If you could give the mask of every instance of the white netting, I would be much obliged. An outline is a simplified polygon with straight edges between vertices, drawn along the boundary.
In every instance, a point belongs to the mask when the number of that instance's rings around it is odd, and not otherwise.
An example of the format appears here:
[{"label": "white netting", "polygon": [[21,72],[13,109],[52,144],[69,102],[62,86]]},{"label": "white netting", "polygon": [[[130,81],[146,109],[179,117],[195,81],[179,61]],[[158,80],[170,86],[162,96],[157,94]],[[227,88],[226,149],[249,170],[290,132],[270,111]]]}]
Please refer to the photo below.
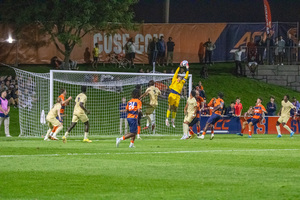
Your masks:
[{"label": "white netting", "polygon": [[[182,99],[177,113],[176,122],[176,128],[170,127],[166,127],[165,122],[168,105],[168,101],[169,87],[173,74],[150,74],[102,72],[66,71],[52,71],[53,75],[32,73],[15,69],[20,81],[19,84],[19,89],[21,93],[20,98],[20,122],[21,134],[25,136],[39,136],[44,135],[47,129],[47,125],[42,123],[48,112],[51,104],[55,103],[56,98],[60,95],[59,92],[60,88],[65,88],[67,91],[67,99],[70,95],[73,98],[65,109],[64,124],[64,128],[60,134],[64,133],[71,123],[75,97],[81,92],[81,85],[87,85],[87,99],[86,108],[92,112],[89,116],[90,122],[90,135],[105,135],[120,134],[120,113],[119,106],[123,97],[126,97],[126,102],[131,99],[131,93],[137,84],[142,85],[142,93],[144,93],[150,80],[156,81],[156,86],[162,91],[162,95],[158,99],[159,104],[155,112],[156,134],[182,134],[183,111],[186,101],[185,99]],[[84,125],[80,121],[72,131],[70,136],[81,136],[84,132]],[[143,111],[145,111],[147,102],[149,104],[149,97],[143,98]],[[188,80],[183,91],[185,96],[188,94],[189,82]],[[146,119],[142,117],[141,124],[142,129],[146,124]],[[152,133],[150,130],[142,130],[140,134],[147,134]],[[54,94],[50,95],[51,88]],[[124,131],[124,121],[123,123],[123,135]],[[49,80],[51,76],[53,81]],[[49,86],[53,83],[53,87]],[[44,112],[44,116],[40,114]]]}]

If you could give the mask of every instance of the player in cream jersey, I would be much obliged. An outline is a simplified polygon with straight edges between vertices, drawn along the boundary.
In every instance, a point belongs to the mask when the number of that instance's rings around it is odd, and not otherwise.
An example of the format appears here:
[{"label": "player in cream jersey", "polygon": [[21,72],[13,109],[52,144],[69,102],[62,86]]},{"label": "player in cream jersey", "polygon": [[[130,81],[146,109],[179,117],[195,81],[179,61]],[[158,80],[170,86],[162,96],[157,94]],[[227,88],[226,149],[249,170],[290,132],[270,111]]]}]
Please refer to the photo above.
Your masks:
[{"label": "player in cream jersey", "polygon": [[183,128],[183,134],[184,134],[182,138],[180,139],[188,139],[189,137],[188,138],[189,129],[189,125],[196,116],[197,114],[197,101],[195,97],[196,97],[196,93],[193,89],[193,91],[191,91],[190,96],[187,101],[186,105],[184,109],[185,119],[184,117]]},{"label": "player in cream jersey", "polygon": [[291,109],[294,109],[295,111],[294,113],[296,113],[296,107],[289,101],[289,96],[287,95],[285,95],[284,98],[281,103],[281,109],[279,113],[280,116],[276,124],[276,128],[278,133],[278,136],[276,137],[280,138],[281,136],[280,128],[280,124],[282,124],[285,129],[289,131],[291,138],[294,134],[294,133],[286,124],[290,118],[291,117],[290,114]]},{"label": "player in cream jersey", "polygon": [[[49,112],[46,118],[47,122],[48,122],[48,126],[49,128],[45,137],[44,140],[49,140],[49,139],[50,134],[53,128],[54,132],[52,137],[51,135],[51,139],[54,140],[58,140],[57,136],[56,138],[57,133],[61,131],[63,128],[63,126],[61,122],[60,123],[61,119],[60,112],[62,99],[58,97],[57,102]],[[57,116],[58,118],[58,119],[56,118]]]},{"label": "player in cream jersey", "polygon": [[89,120],[87,114],[91,113],[86,109],[85,105],[87,100],[86,91],[86,86],[82,86],[81,89],[82,93],[79,94],[75,99],[75,105],[73,114],[72,123],[65,134],[62,138],[64,143],[66,142],[66,139],[68,135],[71,131],[76,125],[79,120],[83,122],[85,125],[85,130],[84,137],[83,141],[88,143],[92,142],[92,141],[88,139],[89,124]]},{"label": "player in cream jersey", "polygon": [[149,86],[146,91],[140,98],[141,99],[146,96],[148,95],[150,99],[150,102],[146,109],[146,113],[145,117],[147,118],[147,122],[146,127],[143,128],[144,130],[149,128],[150,123],[152,126],[152,131],[153,131],[155,127],[155,123],[153,113],[156,108],[158,105],[158,101],[157,99],[160,94],[161,96],[161,92],[156,86],[155,88],[155,83],[152,79],[150,82],[149,80],[148,86]]}]

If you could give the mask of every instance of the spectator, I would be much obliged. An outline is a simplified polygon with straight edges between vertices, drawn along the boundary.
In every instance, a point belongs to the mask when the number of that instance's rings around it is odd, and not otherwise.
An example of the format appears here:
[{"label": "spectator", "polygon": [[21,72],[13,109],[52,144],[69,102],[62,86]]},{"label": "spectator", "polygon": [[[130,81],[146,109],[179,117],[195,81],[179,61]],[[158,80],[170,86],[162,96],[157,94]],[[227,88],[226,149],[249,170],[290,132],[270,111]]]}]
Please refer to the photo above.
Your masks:
[{"label": "spectator", "polygon": [[289,64],[293,64],[291,63],[294,59],[295,61],[294,53],[294,49],[293,49],[295,45],[294,46],[294,42],[292,38],[290,37],[292,37],[291,34],[288,34],[288,38],[286,42],[287,52],[288,65]]},{"label": "spectator", "polygon": [[135,46],[133,42],[133,40],[131,37],[126,44],[125,46],[126,46],[128,54],[128,58],[130,61],[130,65],[133,69],[134,67],[135,51]]},{"label": "spectator", "polygon": [[150,73],[150,70],[148,69],[147,68],[146,73]]},{"label": "spectator", "polygon": [[204,88],[201,81],[200,82],[199,80],[198,85],[196,88],[199,92],[199,96],[200,96],[204,99],[206,99],[206,97],[205,93]]},{"label": "spectator", "polygon": [[229,107],[226,108],[225,115],[228,117],[232,117],[236,116],[235,111],[235,102],[232,101]]},{"label": "spectator", "polygon": [[274,49],[274,56],[275,54],[274,62],[278,64],[279,64],[279,52],[278,41],[279,41],[278,37],[275,38]]},{"label": "spectator", "polygon": [[265,43],[263,39],[263,38],[262,34],[259,39],[256,43],[258,53],[258,57],[257,60],[258,64],[264,64],[263,62],[265,47]]},{"label": "spectator", "polygon": [[242,111],[243,107],[241,101],[239,97],[236,98],[236,103],[234,107],[235,109],[235,115],[239,117],[241,116]]},{"label": "spectator", "polygon": [[216,47],[215,44],[212,43],[209,37],[208,40],[208,41],[204,43],[205,51],[205,62],[206,64],[208,59],[210,65],[212,65],[212,55],[213,51]]},{"label": "spectator", "polygon": [[268,102],[267,107],[266,109],[268,113],[267,115],[270,116],[275,116],[276,114],[277,107],[275,101],[275,99],[272,95],[270,98],[270,102]]},{"label": "spectator", "polygon": [[148,61],[149,65],[150,65],[154,64],[152,63],[153,53],[151,47],[152,41],[153,40],[149,38],[148,41],[147,53],[148,55]]},{"label": "spectator", "polygon": [[257,48],[256,47],[255,43],[253,42],[253,38],[250,38],[250,42],[247,43],[247,54],[248,62],[251,62],[256,61]]},{"label": "spectator", "polygon": [[90,57],[91,59],[91,54],[89,50],[89,47],[86,47],[84,54],[84,59],[85,63],[91,63]]},{"label": "spectator", "polygon": [[50,63],[53,68],[57,70],[62,69],[63,69],[63,62],[60,60],[59,60],[57,56],[55,56],[51,58]]},{"label": "spectator", "polygon": [[152,54],[152,64],[155,63],[156,63],[158,54],[159,45],[156,37],[153,37],[153,40],[151,44],[150,43],[150,47]]},{"label": "spectator", "polygon": [[200,64],[203,63],[204,53],[204,46],[203,42],[200,42],[198,52],[199,62]]},{"label": "spectator", "polygon": [[97,69],[98,62],[99,56],[99,50],[98,43],[95,43],[95,45],[92,54],[93,52],[93,57],[92,68]]},{"label": "spectator", "polygon": [[282,66],[283,64],[284,57],[285,53],[285,50],[286,42],[284,41],[282,36],[279,37],[278,46],[279,60],[279,64],[280,62]]},{"label": "spectator", "polygon": [[[236,72],[235,72],[238,77],[238,75],[242,76],[246,74],[243,72],[241,61],[242,52],[242,48],[241,45],[237,51],[235,51],[235,60]],[[238,72],[238,67],[240,70],[240,75]]]},{"label": "spectator", "polygon": [[126,102],[126,98],[124,97],[123,96],[122,101],[119,105],[120,117],[120,135],[122,135],[123,131],[122,132],[123,126],[123,121],[125,124],[125,128],[124,135],[127,134],[127,128],[128,124],[127,119],[127,112],[126,107],[127,103]]},{"label": "spectator", "polygon": [[274,64],[273,55],[274,47],[274,43],[272,38],[270,34],[267,34],[267,37],[265,42],[266,48],[267,63],[268,65],[273,64]]},{"label": "spectator", "polygon": [[6,137],[11,137],[9,131],[9,119],[10,105],[7,99],[6,98],[7,94],[6,90],[2,90],[0,96],[0,128],[2,124],[4,121],[4,126]]},{"label": "spectator", "polygon": [[139,68],[138,73],[144,73],[144,72],[143,68]]},{"label": "spectator", "polygon": [[164,40],[164,36],[161,36],[159,42],[158,40],[159,45],[158,52],[158,66],[165,66],[164,61],[165,63],[165,57],[166,45]]},{"label": "spectator", "polygon": [[[299,101],[297,101],[296,97],[293,97],[292,99],[292,103],[296,108],[296,113],[298,113],[299,109],[300,109],[300,105]],[[295,113],[294,112],[295,110],[293,109],[291,109],[290,114],[292,116],[294,116]]]},{"label": "spectator", "polygon": [[170,63],[171,65],[172,67],[173,65],[173,55],[175,43],[172,41],[172,37],[169,37],[167,44],[167,67]]}]

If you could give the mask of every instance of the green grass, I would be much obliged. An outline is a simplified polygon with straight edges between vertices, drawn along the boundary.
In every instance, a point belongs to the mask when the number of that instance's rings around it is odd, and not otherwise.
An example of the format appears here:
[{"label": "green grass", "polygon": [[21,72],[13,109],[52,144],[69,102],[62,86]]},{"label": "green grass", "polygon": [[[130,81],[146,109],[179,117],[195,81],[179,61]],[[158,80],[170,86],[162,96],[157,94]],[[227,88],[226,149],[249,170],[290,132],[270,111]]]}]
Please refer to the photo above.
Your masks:
[{"label": "green grass", "polygon": [[0,199],[173,199],[284,199],[299,199],[300,193],[300,177],[299,173],[300,159],[299,134],[291,138],[286,135],[279,139],[274,135],[254,135],[252,139],[230,135],[217,135],[212,141],[207,138],[203,140],[196,139],[184,141],[172,136],[166,137],[144,136],[143,139],[135,142],[136,149],[128,149],[129,141],[123,141],[119,148],[115,148],[115,137],[99,137],[90,144],[82,143],[80,138],[69,140],[65,145],[60,141],[44,141],[40,139],[0,138],[0,175],[1,179],[0,190]]}]

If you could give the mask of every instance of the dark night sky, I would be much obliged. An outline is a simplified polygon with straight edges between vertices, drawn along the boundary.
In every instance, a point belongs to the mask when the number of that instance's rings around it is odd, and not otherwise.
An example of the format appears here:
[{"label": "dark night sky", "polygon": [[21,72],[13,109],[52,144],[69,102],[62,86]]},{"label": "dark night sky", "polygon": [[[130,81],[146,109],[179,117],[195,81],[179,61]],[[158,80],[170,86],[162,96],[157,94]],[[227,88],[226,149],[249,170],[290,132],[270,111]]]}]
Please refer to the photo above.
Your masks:
[{"label": "dark night sky", "polygon": [[[170,0],[170,12],[169,23],[197,23],[220,22],[265,22],[264,15],[263,0]],[[279,21],[280,22],[295,22],[300,21],[300,0],[269,0],[273,22]],[[164,0],[140,0],[138,4],[133,7],[136,14],[135,20],[138,22],[153,23],[163,23],[163,14]]]}]

